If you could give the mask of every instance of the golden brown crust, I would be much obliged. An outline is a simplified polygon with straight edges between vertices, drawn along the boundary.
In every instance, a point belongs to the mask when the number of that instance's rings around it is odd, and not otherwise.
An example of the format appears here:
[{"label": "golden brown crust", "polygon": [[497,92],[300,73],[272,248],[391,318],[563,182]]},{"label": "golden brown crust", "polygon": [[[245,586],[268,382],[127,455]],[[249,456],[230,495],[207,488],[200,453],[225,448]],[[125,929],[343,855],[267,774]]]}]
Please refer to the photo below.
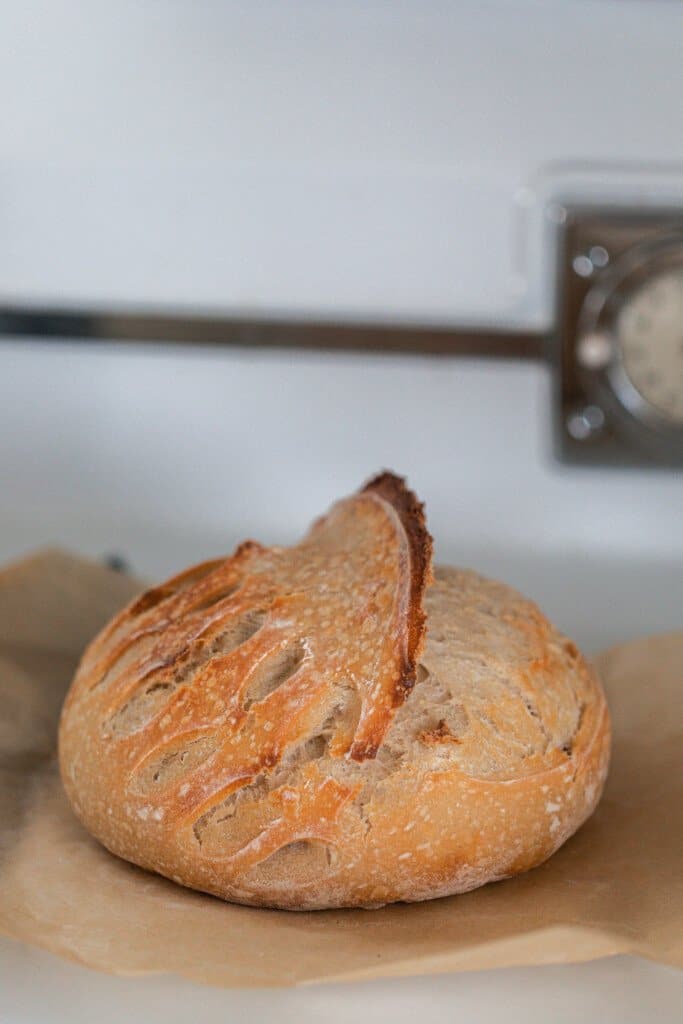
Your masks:
[{"label": "golden brown crust", "polygon": [[573,645],[557,634],[536,608],[508,588],[453,569],[431,575],[431,543],[421,506],[402,480],[386,472],[331,509],[295,548],[281,550],[245,541],[230,558],[204,563],[147,592],[124,609],[87,649],[64,707],[60,731],[60,764],[67,794],[86,827],[113,852],[190,886],[245,903],[302,909],[420,899],[460,891],[532,866],[551,854],[593,809],[605,779],[609,749],[609,720],[599,684]]}]

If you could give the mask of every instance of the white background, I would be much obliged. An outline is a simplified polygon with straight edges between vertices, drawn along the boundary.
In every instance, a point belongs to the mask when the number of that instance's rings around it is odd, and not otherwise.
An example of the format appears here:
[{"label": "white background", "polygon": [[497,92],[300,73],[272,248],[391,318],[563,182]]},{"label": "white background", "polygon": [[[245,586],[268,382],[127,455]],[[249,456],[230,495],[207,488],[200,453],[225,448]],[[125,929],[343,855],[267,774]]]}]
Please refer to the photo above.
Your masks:
[{"label": "white background", "polygon": [[278,313],[340,318],[546,326],[551,320],[550,247],[537,212],[550,195],[568,190],[611,197],[683,196],[683,132],[681,123],[683,7],[680,3],[626,0],[372,0],[257,0],[145,0],[0,0],[0,300],[158,304],[268,315]]}]

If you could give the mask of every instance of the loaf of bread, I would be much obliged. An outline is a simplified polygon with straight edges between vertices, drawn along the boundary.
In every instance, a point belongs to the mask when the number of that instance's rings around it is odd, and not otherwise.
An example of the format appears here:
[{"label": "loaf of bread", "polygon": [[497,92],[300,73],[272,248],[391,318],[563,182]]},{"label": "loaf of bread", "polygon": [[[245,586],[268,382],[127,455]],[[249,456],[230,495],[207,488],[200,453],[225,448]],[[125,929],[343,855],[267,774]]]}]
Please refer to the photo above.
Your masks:
[{"label": "loaf of bread", "polygon": [[608,712],[599,682],[574,645],[553,628],[536,607],[510,588],[465,570],[431,568],[431,543],[420,504],[401,479],[386,472],[334,507],[291,549],[244,542],[232,556],[202,564],[141,595],[118,615],[87,648],[62,711],[59,752],[63,783],[73,808],[87,829],[114,854],[187,886],[244,904],[293,909],[379,906],[394,901],[415,901],[457,893],[530,869],[550,856],[590,815],[599,799],[607,772],[610,736]]}]

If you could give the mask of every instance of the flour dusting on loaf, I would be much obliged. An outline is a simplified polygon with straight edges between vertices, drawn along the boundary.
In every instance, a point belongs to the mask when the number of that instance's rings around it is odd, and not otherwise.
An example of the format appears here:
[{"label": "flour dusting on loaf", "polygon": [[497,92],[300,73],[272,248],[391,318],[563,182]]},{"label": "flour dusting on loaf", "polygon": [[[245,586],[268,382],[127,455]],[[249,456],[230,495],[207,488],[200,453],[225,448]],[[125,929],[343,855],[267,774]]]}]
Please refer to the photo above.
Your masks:
[{"label": "flour dusting on loaf", "polygon": [[555,630],[536,607],[510,588],[464,570],[431,568],[432,546],[422,506],[400,478],[385,472],[333,507],[294,548],[265,547],[248,540],[230,557],[203,563],[138,597],[109,624],[86,650],[63,709],[60,730],[60,765],[66,793],[84,826],[115,854],[185,885],[240,903],[296,909],[376,905],[454,894],[529,869],[549,857],[593,811],[602,792],[609,756],[609,719],[600,684],[574,645]]}]

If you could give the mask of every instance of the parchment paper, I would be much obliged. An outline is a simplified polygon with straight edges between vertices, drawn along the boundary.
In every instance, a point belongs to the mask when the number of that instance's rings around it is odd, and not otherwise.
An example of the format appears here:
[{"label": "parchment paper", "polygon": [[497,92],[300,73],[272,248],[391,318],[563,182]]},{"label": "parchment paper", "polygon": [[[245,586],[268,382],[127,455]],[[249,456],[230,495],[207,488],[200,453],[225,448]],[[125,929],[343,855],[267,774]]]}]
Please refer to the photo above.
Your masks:
[{"label": "parchment paper", "polygon": [[282,985],[520,965],[580,961],[618,953],[632,953],[683,967],[683,633],[639,640],[600,656],[599,663],[606,685],[614,722],[613,763],[605,797],[593,818],[546,864],[525,875],[457,897],[372,911],[292,913],[237,907],[185,889],[113,857],[88,836],[72,814],[61,791],[54,750],[57,714],[80,652],[93,633],[139,587],[127,577],[58,552],[47,552],[0,571],[0,931],[92,967],[115,973],[177,972],[192,979],[225,986]]}]

